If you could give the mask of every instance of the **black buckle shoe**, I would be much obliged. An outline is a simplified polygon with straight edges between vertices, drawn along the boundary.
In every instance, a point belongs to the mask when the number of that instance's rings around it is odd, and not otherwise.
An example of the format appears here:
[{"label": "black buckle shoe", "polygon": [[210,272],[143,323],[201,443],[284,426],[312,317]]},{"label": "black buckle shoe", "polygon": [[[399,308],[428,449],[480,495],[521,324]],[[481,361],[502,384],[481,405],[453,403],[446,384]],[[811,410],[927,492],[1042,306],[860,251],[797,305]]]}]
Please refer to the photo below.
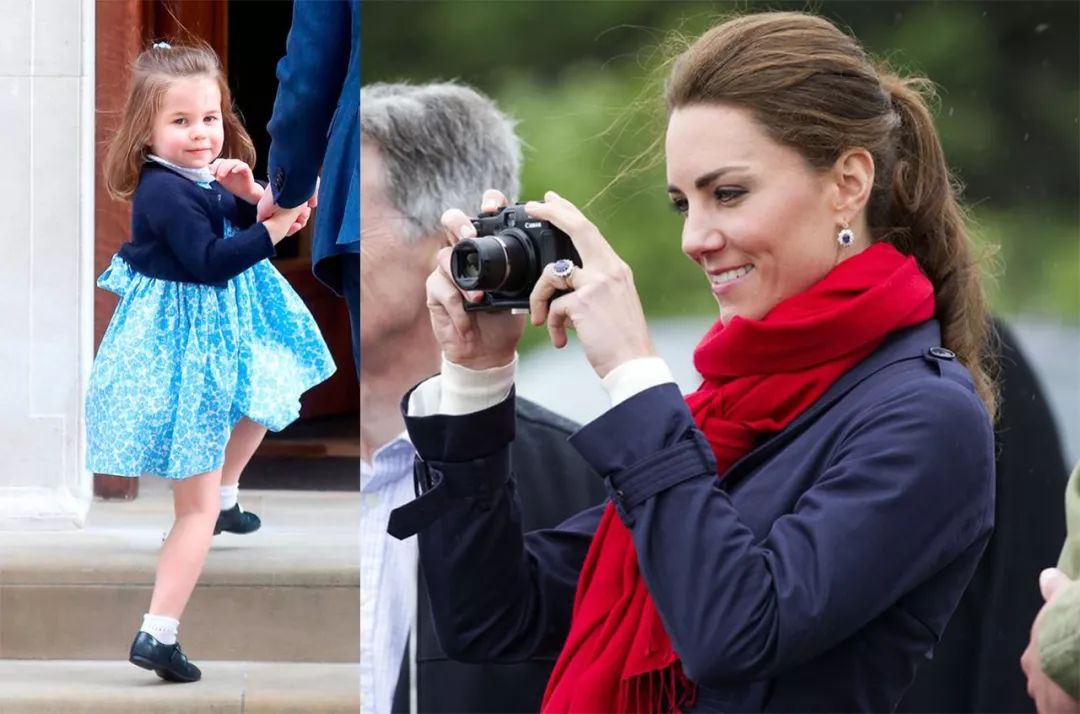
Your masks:
[{"label": "black buckle shoe", "polygon": [[165,681],[183,683],[198,681],[202,678],[200,669],[189,661],[182,651],[179,644],[165,645],[148,633],[139,631],[131,647],[129,661],[139,667],[153,671]]},{"label": "black buckle shoe", "polygon": [[261,526],[261,519],[256,515],[242,510],[237,503],[230,509],[220,511],[214,530],[214,536],[224,531],[239,534],[247,534],[258,530]]}]

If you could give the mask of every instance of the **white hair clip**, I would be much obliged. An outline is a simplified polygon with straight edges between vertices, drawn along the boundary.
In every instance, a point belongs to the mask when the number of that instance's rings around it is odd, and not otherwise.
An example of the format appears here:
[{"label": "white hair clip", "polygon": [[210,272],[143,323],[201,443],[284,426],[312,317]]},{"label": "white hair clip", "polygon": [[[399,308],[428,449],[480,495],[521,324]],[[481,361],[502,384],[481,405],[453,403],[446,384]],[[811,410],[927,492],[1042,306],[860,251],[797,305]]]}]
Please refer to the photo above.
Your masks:
[{"label": "white hair clip", "polygon": [[157,42],[152,45],[152,49],[172,49],[172,46],[166,42]]}]

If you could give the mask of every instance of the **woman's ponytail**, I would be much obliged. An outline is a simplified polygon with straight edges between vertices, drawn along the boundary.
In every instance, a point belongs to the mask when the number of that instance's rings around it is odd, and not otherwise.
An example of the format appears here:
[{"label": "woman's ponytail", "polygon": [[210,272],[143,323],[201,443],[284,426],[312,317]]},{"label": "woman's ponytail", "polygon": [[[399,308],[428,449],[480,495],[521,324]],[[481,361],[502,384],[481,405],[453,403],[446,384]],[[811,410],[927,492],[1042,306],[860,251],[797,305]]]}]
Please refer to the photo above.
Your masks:
[{"label": "woman's ponytail", "polygon": [[958,201],[959,187],[949,171],[927,101],[934,96],[931,82],[921,78],[905,78],[883,71],[880,75],[883,90],[888,93],[899,120],[895,129],[893,163],[887,181],[888,189],[884,220],[877,224],[884,230],[878,238],[894,244],[902,253],[913,255],[934,285],[938,319],[941,324],[943,344],[956,353],[972,374],[979,396],[994,417],[997,402],[989,340],[990,325],[985,295],[981,286],[978,261],[966,227],[966,217]]}]

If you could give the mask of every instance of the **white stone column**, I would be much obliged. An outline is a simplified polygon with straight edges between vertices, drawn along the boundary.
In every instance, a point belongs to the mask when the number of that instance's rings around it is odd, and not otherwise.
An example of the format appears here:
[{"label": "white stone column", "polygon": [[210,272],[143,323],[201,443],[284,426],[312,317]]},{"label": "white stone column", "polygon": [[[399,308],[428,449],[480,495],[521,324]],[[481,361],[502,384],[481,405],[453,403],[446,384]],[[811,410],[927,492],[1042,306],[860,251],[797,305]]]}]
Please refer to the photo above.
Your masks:
[{"label": "white stone column", "polygon": [[0,0],[0,293],[0,529],[80,528],[92,499],[92,475],[84,470],[83,400],[92,354],[93,328],[93,145],[94,89],[93,76],[94,0]]}]

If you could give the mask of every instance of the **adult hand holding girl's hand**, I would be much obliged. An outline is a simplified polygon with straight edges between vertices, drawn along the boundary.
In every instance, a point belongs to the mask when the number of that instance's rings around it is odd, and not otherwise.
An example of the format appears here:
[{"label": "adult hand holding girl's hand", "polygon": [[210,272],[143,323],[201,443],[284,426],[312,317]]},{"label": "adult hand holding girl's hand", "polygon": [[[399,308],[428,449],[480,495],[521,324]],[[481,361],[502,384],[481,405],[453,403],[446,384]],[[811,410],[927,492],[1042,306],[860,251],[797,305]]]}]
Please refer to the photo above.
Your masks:
[{"label": "adult hand holding girl's hand", "polygon": [[[583,346],[587,359],[601,378],[620,365],[632,359],[655,356],[655,351],[629,266],[619,257],[597,228],[571,203],[554,192],[547,192],[544,203],[528,202],[524,207],[530,216],[550,222],[570,236],[584,266],[575,268],[565,279],[555,274],[553,264],[546,266],[529,299],[532,323],[538,325],[545,321],[554,347],[561,348],[567,343],[566,328],[574,328]],[[551,299],[559,290],[572,290],[568,294]]]},{"label": "adult hand holding girl's hand", "polygon": [[210,164],[208,168],[214,176],[216,181],[232,194],[252,204],[257,204],[264,194],[264,188],[255,181],[251,168],[244,162],[237,159],[218,159]]},{"label": "adult hand holding girl's hand", "polygon": [[[461,291],[452,279],[450,269],[452,246],[462,239],[476,237],[476,232],[468,216],[460,209],[450,209],[444,213],[441,220],[450,246],[439,251],[437,267],[427,279],[427,303],[430,313],[433,331],[448,361],[475,370],[504,366],[512,361],[524,327],[524,318],[506,311],[492,312],[485,311],[465,312],[463,298],[474,301],[482,294],[478,291]],[[498,191],[487,190],[482,198],[482,212],[494,212],[508,204],[506,197]]]},{"label": "adult hand holding girl's hand", "polygon": [[[288,229],[285,236],[290,236],[300,230],[307,224],[313,208],[317,207],[320,182],[317,177],[314,192],[307,202],[298,207],[300,211],[297,219]],[[282,209],[274,203],[272,191],[268,189],[263,191],[257,202],[256,221],[264,222]]]},{"label": "adult hand holding girl's hand", "polygon": [[261,222],[266,228],[273,244],[277,244],[286,237],[293,234],[297,230],[296,225],[302,225],[306,222],[311,210],[307,203],[292,209],[281,209]]}]

